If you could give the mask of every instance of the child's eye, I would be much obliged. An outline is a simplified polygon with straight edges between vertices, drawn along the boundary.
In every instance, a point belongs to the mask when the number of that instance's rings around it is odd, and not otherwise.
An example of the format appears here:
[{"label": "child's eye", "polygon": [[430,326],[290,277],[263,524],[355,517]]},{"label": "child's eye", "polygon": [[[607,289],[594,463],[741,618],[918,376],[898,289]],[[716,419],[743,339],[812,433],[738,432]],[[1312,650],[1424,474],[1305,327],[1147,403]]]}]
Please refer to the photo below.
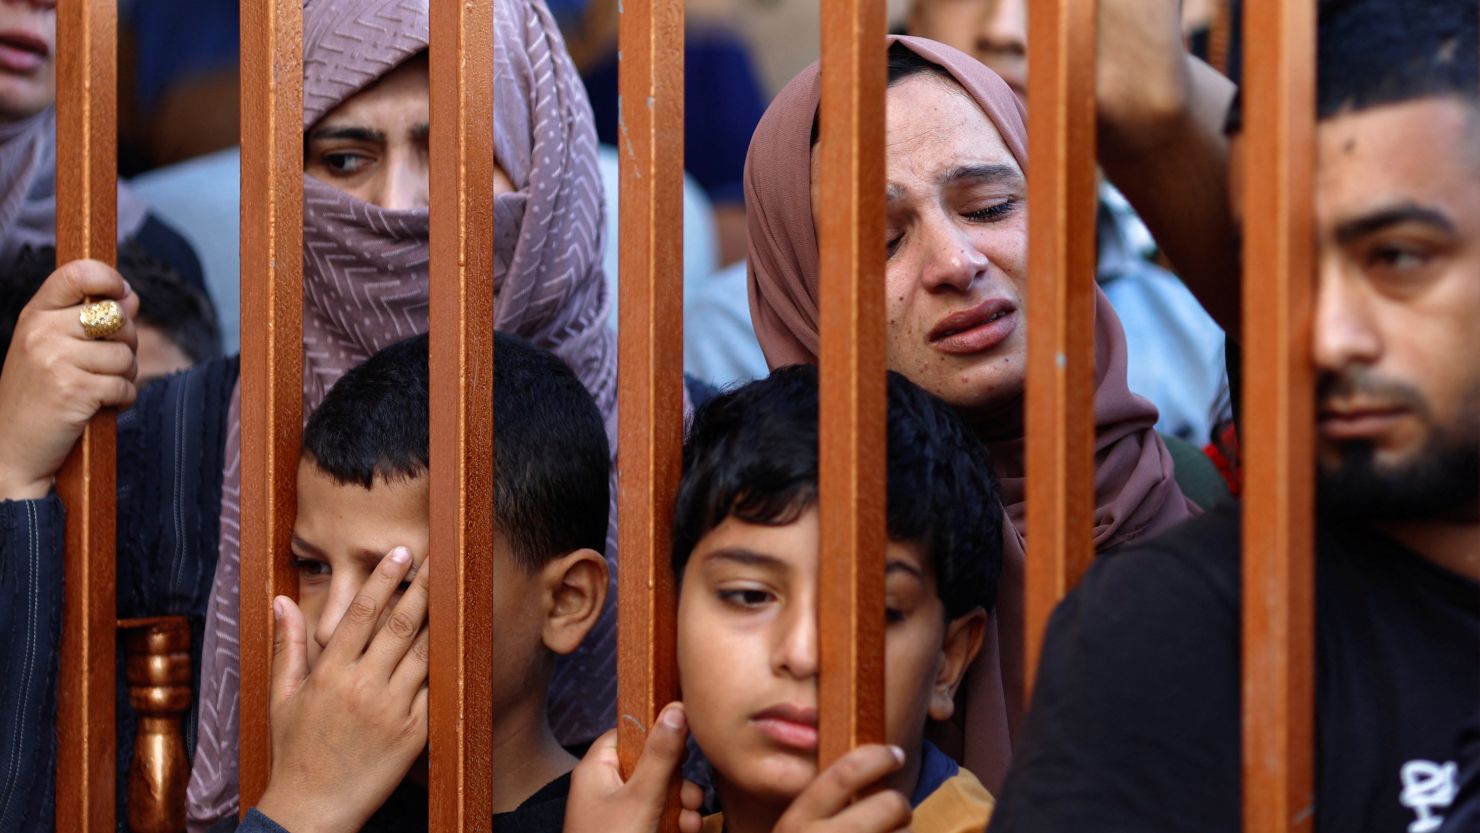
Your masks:
[{"label": "child's eye", "polygon": [[903,621],[905,617],[904,612],[894,607],[888,607],[886,610],[886,624],[896,624]]},{"label": "child's eye", "polygon": [[742,608],[755,608],[765,605],[775,597],[769,592],[764,590],[748,588],[720,590],[717,594],[718,598],[725,603]]},{"label": "child's eye", "polygon": [[331,572],[331,567],[327,562],[313,559],[294,557],[292,564],[293,569],[306,576],[328,576]]}]

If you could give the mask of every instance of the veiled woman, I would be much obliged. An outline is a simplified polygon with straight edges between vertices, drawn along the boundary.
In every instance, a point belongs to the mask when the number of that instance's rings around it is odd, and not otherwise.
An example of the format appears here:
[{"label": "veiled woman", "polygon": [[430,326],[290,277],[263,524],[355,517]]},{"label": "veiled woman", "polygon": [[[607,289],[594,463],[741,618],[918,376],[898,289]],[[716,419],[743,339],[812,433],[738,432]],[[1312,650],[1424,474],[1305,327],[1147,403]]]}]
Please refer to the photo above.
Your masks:
[{"label": "veiled woman", "polygon": [[[957,408],[990,451],[1008,519],[998,606],[981,655],[967,679],[957,720],[966,765],[992,790],[1000,785],[1011,750],[1011,735],[1021,714],[1025,494],[1023,396],[1026,374],[1026,305],[1032,293],[1027,267],[1027,135],[1023,104],[997,74],[963,53],[930,40],[891,36],[886,125],[886,359],[889,366]],[[788,83],[769,108],[752,141],[745,181],[750,234],[751,309],[758,339],[772,368],[819,360],[818,218],[830,208],[819,192],[817,155],[820,88],[817,64]],[[1125,334],[1104,296],[1096,290],[1096,498],[1094,541],[1099,551],[1168,527],[1196,512],[1174,480],[1171,456],[1154,430],[1157,410],[1127,389]]]}]

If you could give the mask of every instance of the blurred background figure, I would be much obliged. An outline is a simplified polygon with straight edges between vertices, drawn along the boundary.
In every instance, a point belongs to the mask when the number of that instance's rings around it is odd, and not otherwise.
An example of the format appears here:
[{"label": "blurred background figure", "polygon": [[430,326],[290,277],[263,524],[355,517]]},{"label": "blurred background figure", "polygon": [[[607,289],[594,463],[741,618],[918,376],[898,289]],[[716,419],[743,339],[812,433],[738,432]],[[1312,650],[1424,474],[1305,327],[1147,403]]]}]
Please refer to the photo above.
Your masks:
[{"label": "blurred background figure", "polygon": [[[126,242],[119,247],[117,269],[141,300],[136,321],[138,378],[137,383],[140,388],[155,380],[222,355],[219,327],[212,306],[202,290],[186,281],[171,268],[152,257],[139,244]],[[0,265],[0,367],[9,349],[19,314],[55,268],[55,249],[45,248],[25,250],[10,263]]]}]

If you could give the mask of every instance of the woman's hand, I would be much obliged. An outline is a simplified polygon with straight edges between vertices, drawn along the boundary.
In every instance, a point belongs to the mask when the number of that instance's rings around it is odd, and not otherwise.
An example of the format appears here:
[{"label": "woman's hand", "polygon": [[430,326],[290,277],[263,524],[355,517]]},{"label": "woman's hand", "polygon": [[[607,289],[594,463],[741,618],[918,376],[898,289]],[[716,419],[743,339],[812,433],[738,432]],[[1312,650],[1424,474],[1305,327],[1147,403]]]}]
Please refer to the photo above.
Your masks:
[{"label": "woman's hand", "polygon": [[895,746],[867,745],[853,749],[818,775],[798,796],[778,822],[772,833],[891,833],[906,831],[911,820],[911,809],[907,799],[897,791],[884,789],[869,793],[887,776],[899,769],[904,762],[904,753]]},{"label": "woman's hand", "polygon": [[[91,418],[103,408],[131,406],[136,396],[136,339],[133,319],[138,311],[138,297],[115,270],[98,261],[73,261],[58,268],[43,284],[19,316],[0,379],[0,500],[26,500],[46,497],[55,476]],[[118,300],[125,317],[122,329],[107,338],[91,341],[84,332],[80,319],[82,304],[87,300]]]},{"label": "woman's hand", "polygon": [[[686,719],[681,703],[672,703],[664,708],[647,737],[641,757],[630,779],[622,780],[617,749],[618,730],[608,731],[596,741],[573,772],[564,825],[564,833],[657,833],[662,815],[669,806],[671,784],[685,755]],[[703,792],[695,783],[684,781],[680,788],[680,833],[699,833],[702,825],[701,809]]]},{"label": "woman's hand", "polygon": [[382,613],[412,564],[408,550],[399,547],[385,557],[348,608],[312,671],[307,667],[307,632],[301,611],[287,597],[277,597],[271,708],[272,768],[269,784],[256,809],[293,833],[356,833],[395,790],[427,743],[427,686],[429,635],[425,626],[429,586],[429,560],[422,563],[407,591],[381,624]]}]

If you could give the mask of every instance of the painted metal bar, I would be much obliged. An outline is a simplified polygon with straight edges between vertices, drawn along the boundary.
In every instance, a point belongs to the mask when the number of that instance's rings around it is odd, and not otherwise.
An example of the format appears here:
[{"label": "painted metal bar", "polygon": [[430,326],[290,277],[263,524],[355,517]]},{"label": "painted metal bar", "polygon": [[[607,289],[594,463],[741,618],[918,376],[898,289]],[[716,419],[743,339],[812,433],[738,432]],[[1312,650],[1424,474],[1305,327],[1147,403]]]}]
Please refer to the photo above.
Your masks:
[{"label": "painted metal bar", "polygon": [[[115,819],[115,533],[115,411],[107,408],[92,419],[58,475],[57,491],[68,511],[65,535],[63,621],[57,709],[56,831],[112,833]],[[89,258],[112,264],[116,262],[116,93],[117,5],[115,0],[62,0],[57,7],[57,263]]]},{"label": "painted metal bar", "polygon": [[821,557],[818,635],[821,657],[819,684],[819,766],[825,767],[856,745],[884,742],[884,633],[886,370],[884,351],[884,217],[885,59],[886,9],[883,0],[824,0],[821,9],[822,41],[820,127],[820,198],[829,208],[819,213],[821,323],[819,436]]},{"label": "painted metal bar", "polygon": [[278,595],[297,596],[289,557],[302,423],[302,202],[302,57],[303,51],[302,0],[240,0],[241,57],[241,370],[240,393],[241,470],[240,659],[240,806],[243,814],[260,799],[269,781],[271,758],[269,720],[273,630],[272,599]]},{"label": "painted metal bar", "polygon": [[1229,68],[1229,55],[1232,37],[1233,11],[1233,0],[1215,0],[1214,17],[1209,31],[1208,52],[1208,63],[1225,76]]},{"label": "painted metal bar", "polygon": [[1244,167],[1244,399],[1242,432],[1246,471],[1243,516],[1243,743],[1244,829],[1253,833],[1284,833],[1313,830],[1314,671],[1313,564],[1314,462],[1314,378],[1310,341],[1315,266],[1313,200],[1315,93],[1314,71],[1316,3],[1245,0],[1244,31],[1260,34],[1244,40],[1244,159],[1260,161]]},{"label": "painted metal bar", "polygon": [[1095,113],[1096,0],[1045,0],[1035,3],[1030,17],[1029,132],[1029,255],[1027,423],[1027,530],[1025,686],[1031,691],[1046,625],[1054,606],[1081,577],[1093,558],[1095,319],[1096,222]]},{"label": "painted metal bar", "polygon": [[431,470],[430,558],[436,562],[431,580],[431,617],[429,830],[440,831],[488,831],[492,817],[492,601],[494,432],[493,389],[494,294],[492,245],[494,189],[493,123],[494,4],[435,0],[431,4],[431,165],[430,436]]},{"label": "painted metal bar", "polygon": [[[620,80],[620,239],[618,504],[620,568],[618,576],[618,670],[619,754],[623,771],[630,776],[649,730],[663,705],[677,698],[675,583],[670,560],[672,513],[681,472],[683,404],[682,372],[684,85],[684,3],[680,0],[626,0],[619,20]],[[677,831],[677,783],[675,779],[662,828],[666,833]]]}]

